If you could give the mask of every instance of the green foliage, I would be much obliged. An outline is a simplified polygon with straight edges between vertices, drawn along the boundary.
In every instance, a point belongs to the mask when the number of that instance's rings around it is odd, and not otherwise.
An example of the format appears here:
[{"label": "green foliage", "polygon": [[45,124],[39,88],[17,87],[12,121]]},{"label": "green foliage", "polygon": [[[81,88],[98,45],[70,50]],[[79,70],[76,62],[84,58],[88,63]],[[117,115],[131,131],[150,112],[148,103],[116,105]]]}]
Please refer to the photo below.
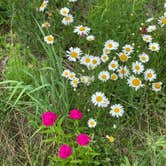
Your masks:
[{"label": "green foliage", "polygon": [[[51,163],[51,165],[64,165],[64,166],[68,164],[71,165],[80,164],[78,165],[92,164],[99,165],[100,163],[99,161],[95,161],[91,160],[93,158],[99,155],[99,153],[95,152],[92,147],[88,146],[84,147],[79,146],[76,142],[77,135],[80,133],[81,129],[79,126],[81,125],[81,122],[71,120],[67,117],[60,117],[58,121],[55,125],[48,128],[42,127],[41,126],[40,132],[45,135],[47,139],[46,139],[42,141],[46,143],[50,143],[53,144],[51,145],[56,147],[56,154],[53,156],[49,156],[48,158],[50,159]],[[72,148],[72,156],[65,160],[60,158],[58,155],[58,148],[63,144],[67,144],[71,146]]]}]

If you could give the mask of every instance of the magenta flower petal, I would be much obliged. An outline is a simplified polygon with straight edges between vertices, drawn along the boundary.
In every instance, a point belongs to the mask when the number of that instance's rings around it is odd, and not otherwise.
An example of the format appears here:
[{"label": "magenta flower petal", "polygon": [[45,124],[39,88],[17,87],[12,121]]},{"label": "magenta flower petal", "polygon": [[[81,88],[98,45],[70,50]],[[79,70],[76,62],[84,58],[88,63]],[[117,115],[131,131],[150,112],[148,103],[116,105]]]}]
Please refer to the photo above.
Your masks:
[{"label": "magenta flower petal", "polygon": [[77,137],[77,143],[82,146],[87,146],[90,142],[91,138],[86,134],[79,134]]},{"label": "magenta flower petal", "polygon": [[50,111],[43,113],[42,116],[42,124],[46,126],[46,127],[54,125],[54,124],[58,117],[56,113],[52,112],[48,112]]},{"label": "magenta flower petal", "polygon": [[70,111],[69,116],[71,119],[75,119],[78,120],[82,119],[82,115],[83,116],[81,111],[77,110],[78,109],[74,109]]},{"label": "magenta flower petal", "polygon": [[68,145],[66,144],[65,144],[61,145],[61,146],[58,153],[60,158],[65,159],[71,156],[72,152],[72,148]]}]

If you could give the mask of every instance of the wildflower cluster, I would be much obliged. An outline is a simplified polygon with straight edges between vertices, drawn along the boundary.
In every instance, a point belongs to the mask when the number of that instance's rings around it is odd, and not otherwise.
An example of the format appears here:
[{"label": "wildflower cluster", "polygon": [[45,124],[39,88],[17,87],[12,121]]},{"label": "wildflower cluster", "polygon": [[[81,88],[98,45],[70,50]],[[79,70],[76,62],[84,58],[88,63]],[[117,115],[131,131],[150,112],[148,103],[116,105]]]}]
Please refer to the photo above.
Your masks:
[{"label": "wildflower cluster", "polygon": [[[41,119],[42,117],[42,123],[46,128],[47,126],[47,128],[55,125],[57,124],[55,124],[58,119],[58,115],[54,112],[48,111],[43,113]],[[72,154],[73,153],[72,146],[71,146],[68,144],[63,144],[61,145],[60,146],[58,152],[59,157],[63,159],[69,158]],[[75,139],[76,143],[80,146],[87,146],[89,145],[91,141],[91,137],[84,133],[80,133],[80,135],[79,133]],[[76,109],[74,109],[69,112],[69,118],[73,120],[81,120],[83,116],[82,112]],[[94,122],[91,118],[91,120],[89,120],[89,125],[93,127],[95,126],[95,120]],[[68,142],[70,142],[69,140]],[[73,139],[73,136],[72,137]]]},{"label": "wildflower cluster", "polygon": [[[154,52],[158,53],[160,50],[160,46],[158,42],[154,41],[154,37],[151,34],[158,29],[164,26],[165,12],[163,17],[159,17],[157,26],[156,24],[147,25],[156,19],[150,18],[145,21],[146,27],[140,27],[141,35],[143,40],[146,44],[148,46],[148,50],[140,52],[139,48],[134,48],[135,44],[134,43],[130,44],[125,44],[119,52],[119,43],[111,39],[105,42],[102,55],[100,56],[95,56],[84,53],[81,49],[77,47],[75,48],[71,47],[66,53],[68,60],[72,62],[76,62],[84,66],[89,70],[93,70],[104,63],[109,61],[107,70],[103,70],[98,73],[97,77],[93,74],[93,80],[97,79],[103,82],[108,82],[106,81],[112,80],[116,81],[118,79],[126,79],[126,82],[130,87],[135,89],[136,91],[147,84],[147,82],[152,82],[152,91],[160,91],[162,86],[154,86],[157,85],[162,85],[162,82],[154,82],[157,78],[156,72],[150,68],[145,68],[145,64],[149,62],[151,54]],[[75,27],[74,32],[81,36],[85,36],[89,34],[90,28],[86,26],[80,25]],[[80,78],[77,78],[77,86],[73,86],[74,88],[78,87],[78,84],[81,83]],[[137,55],[137,60],[132,62],[130,59],[135,59],[135,55]],[[114,54],[113,58],[111,58],[110,54]],[[160,24],[162,21],[162,25]],[[67,69],[63,70],[66,71]],[[110,102],[105,102],[108,103]]]},{"label": "wildflower cluster", "polygon": [[60,10],[60,14],[65,18],[62,19],[62,23],[65,25],[71,25],[69,24],[73,23],[74,19],[72,15],[68,12],[70,12],[70,9],[66,7],[65,7]]}]

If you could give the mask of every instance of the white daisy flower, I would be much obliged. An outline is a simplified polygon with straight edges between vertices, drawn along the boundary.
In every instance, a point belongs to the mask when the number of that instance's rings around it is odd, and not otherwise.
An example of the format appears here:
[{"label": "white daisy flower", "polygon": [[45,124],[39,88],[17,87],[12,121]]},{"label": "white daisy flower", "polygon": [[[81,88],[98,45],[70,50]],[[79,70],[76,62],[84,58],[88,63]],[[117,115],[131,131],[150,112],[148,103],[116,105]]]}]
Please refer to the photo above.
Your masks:
[{"label": "white daisy flower", "polygon": [[51,26],[50,23],[46,22],[42,24],[42,28],[49,28]]},{"label": "white daisy flower", "polygon": [[62,74],[63,77],[68,78],[69,78],[70,72],[70,70],[69,69],[65,69]]},{"label": "white daisy flower", "polygon": [[86,85],[90,85],[93,81],[94,83],[95,78],[96,77],[92,76],[88,78],[88,84]]},{"label": "white daisy flower", "polygon": [[103,101],[103,103],[102,107],[108,107],[108,106],[110,103],[108,99],[106,97]]},{"label": "white daisy flower", "polygon": [[113,60],[108,64],[108,69],[114,71],[118,68],[119,65],[118,62],[119,61]]},{"label": "white daisy flower", "polygon": [[99,65],[100,65],[101,62],[99,57],[95,56],[93,56],[91,62],[91,66],[90,64],[91,69],[93,69],[97,67]]},{"label": "white daisy flower", "polygon": [[161,17],[160,17],[158,21],[161,26],[164,27],[162,26],[166,25],[166,15],[165,15]]},{"label": "white daisy flower", "polygon": [[105,82],[110,79],[110,75],[108,71],[101,71],[98,76],[98,79],[104,82]]},{"label": "white daisy flower", "polygon": [[156,28],[157,30],[156,25],[149,25],[146,30],[148,31],[146,32],[152,32],[156,30]]},{"label": "white daisy flower", "polygon": [[118,75],[116,73],[112,73],[110,77],[112,81],[113,80],[114,81],[118,79]]},{"label": "white daisy flower", "polygon": [[44,41],[48,44],[53,44],[54,42],[54,37],[51,35],[46,36],[44,37]]},{"label": "white daisy flower", "polygon": [[152,38],[153,39],[151,35],[142,35],[143,41],[146,41],[144,42],[148,43],[152,42]]},{"label": "white daisy flower", "polygon": [[103,54],[102,56],[101,54],[101,61],[105,63],[106,62],[109,60],[109,56],[107,54]]},{"label": "white daisy flower", "polygon": [[68,16],[68,15],[70,11],[70,9],[66,7],[62,8],[61,7],[60,14],[63,16]]},{"label": "white daisy flower", "polygon": [[157,83],[152,83],[152,90],[156,92],[160,91],[162,87],[162,82],[155,82]]},{"label": "white daisy flower", "polygon": [[95,128],[97,123],[95,119],[91,118],[88,120],[88,127],[91,128]]},{"label": "white daisy flower", "polygon": [[109,101],[104,94],[105,93],[100,92],[96,92],[96,93],[92,95],[91,100],[94,105],[100,107],[107,107],[109,105]]},{"label": "white daisy flower", "polygon": [[74,78],[73,81],[72,79],[70,83],[72,87],[77,88],[79,83],[79,79],[78,78]]},{"label": "white daisy flower", "polygon": [[120,66],[119,70],[118,68],[118,73],[119,77],[123,79],[124,78],[125,78],[129,75],[129,71],[127,67],[125,65],[124,67]]},{"label": "white daisy flower", "polygon": [[144,78],[146,81],[150,81],[151,82],[155,80],[156,79],[156,75],[155,71],[151,69],[147,69],[144,73]]},{"label": "white daisy flower", "polygon": [[76,26],[74,30],[74,33],[77,33],[79,35],[88,35],[90,31],[90,28],[86,26],[80,25],[78,26]]},{"label": "white daisy flower", "polygon": [[90,35],[86,37],[87,41],[91,41],[90,42],[95,40],[95,36],[91,35]]},{"label": "white daisy flower", "polygon": [[80,79],[81,83],[86,84],[84,85],[89,85],[89,76],[81,76]]},{"label": "white daisy flower", "polygon": [[77,47],[75,48],[71,47],[70,49],[69,47],[69,51],[66,51],[67,55],[67,56],[70,62],[71,61],[76,62],[77,59],[80,59],[80,55],[82,55],[82,53],[81,49]]},{"label": "white daisy flower", "polygon": [[135,62],[133,62],[132,65],[132,69],[133,73],[137,74],[141,74],[143,72],[144,68],[144,66],[142,65],[143,64],[137,61]]},{"label": "white daisy flower", "polygon": [[70,14],[69,14],[63,18],[62,23],[65,25],[69,25],[74,22],[74,19],[72,15]]},{"label": "white daisy flower", "polygon": [[110,50],[105,47],[104,49],[103,47],[103,54],[106,55],[110,54],[111,50]]},{"label": "white daisy flower", "polygon": [[84,65],[88,68],[90,68],[90,67],[92,63],[93,56],[87,54],[80,59],[80,64]]},{"label": "white daisy flower", "polygon": [[166,3],[164,3],[164,7],[166,10]]},{"label": "white daisy flower", "polygon": [[88,84],[88,76],[81,76],[80,79],[81,83],[86,84]]},{"label": "white daisy flower", "polygon": [[142,81],[138,78],[134,76],[130,76],[128,80],[128,85],[131,87],[135,88],[136,91],[143,86],[142,83]]},{"label": "white daisy flower", "polygon": [[70,81],[71,80],[72,80],[76,78],[76,74],[74,72],[70,72],[68,77]]},{"label": "white daisy flower", "polygon": [[152,18],[148,18],[145,22],[149,22],[148,23],[154,20],[153,16]]},{"label": "white daisy flower", "polygon": [[149,56],[145,53],[143,53],[139,55],[139,60],[143,63],[145,63],[149,61]]},{"label": "white daisy flower", "polygon": [[82,83],[88,86],[93,82],[94,82],[95,77],[93,75],[92,77],[86,76],[81,76],[80,79]]},{"label": "white daisy flower", "polygon": [[127,45],[123,46],[123,52],[129,55],[134,51],[134,47],[132,45],[126,44]]},{"label": "white daisy flower", "polygon": [[109,50],[117,50],[119,46],[119,43],[113,40],[109,40],[105,42],[105,48]]},{"label": "white daisy flower", "polygon": [[116,55],[120,56],[119,57],[120,61],[124,62],[128,61],[129,57],[130,58],[129,54],[131,53],[126,53],[122,52]]},{"label": "white daisy flower", "polygon": [[111,108],[110,112],[111,116],[118,118],[123,116],[122,115],[124,114],[124,107],[120,104],[115,104],[111,106]]},{"label": "white daisy flower", "polygon": [[39,9],[40,12],[43,12],[47,6],[48,4],[48,0],[44,0],[40,6]]},{"label": "white daisy flower", "polygon": [[149,50],[157,52],[160,50],[160,47],[158,43],[150,43],[149,46]]}]

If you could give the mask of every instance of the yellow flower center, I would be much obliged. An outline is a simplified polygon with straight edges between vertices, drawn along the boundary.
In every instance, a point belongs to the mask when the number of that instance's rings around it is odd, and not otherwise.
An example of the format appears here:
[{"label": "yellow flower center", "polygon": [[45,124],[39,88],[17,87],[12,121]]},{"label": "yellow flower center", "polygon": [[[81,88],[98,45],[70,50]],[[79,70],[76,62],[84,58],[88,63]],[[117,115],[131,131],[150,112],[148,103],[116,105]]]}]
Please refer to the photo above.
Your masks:
[{"label": "yellow flower center", "polygon": [[90,58],[86,58],[85,62],[88,63],[90,63],[91,59],[90,61]]},{"label": "yellow flower center", "polygon": [[71,79],[75,77],[74,76],[72,73],[70,76]]},{"label": "yellow flower center", "polygon": [[112,74],[111,77],[112,80],[116,80],[117,79],[117,75],[116,74]]},{"label": "yellow flower center", "polygon": [[105,60],[108,58],[105,56],[102,57],[104,61]]},{"label": "yellow flower center", "polygon": [[73,81],[74,84],[78,84],[78,81],[76,80]]},{"label": "yellow flower center", "polygon": [[95,125],[95,122],[94,121],[90,121],[90,125],[93,126]]},{"label": "yellow flower center", "polygon": [[163,18],[162,21],[163,24],[166,24],[166,18]]},{"label": "yellow flower center", "polygon": [[67,76],[70,74],[66,71],[65,73],[64,71],[64,75]]},{"label": "yellow flower center", "polygon": [[84,28],[83,26],[78,29],[81,31],[85,31],[85,26]]},{"label": "yellow flower center", "polygon": [[108,140],[112,143],[115,141],[115,138],[111,136],[107,138],[109,139]]},{"label": "yellow flower center", "polygon": [[96,99],[97,102],[101,102],[102,101],[102,97],[101,96],[97,96]]},{"label": "yellow flower center", "polygon": [[72,53],[71,51],[71,57],[76,58],[78,57],[78,53],[73,51]]},{"label": "yellow flower center", "polygon": [[128,52],[129,52],[132,50],[128,47],[124,49]]},{"label": "yellow flower center", "polygon": [[151,48],[152,50],[156,50],[156,46],[152,46]]},{"label": "yellow flower center", "polygon": [[146,61],[146,58],[147,57],[143,56],[141,57],[142,61]]},{"label": "yellow flower center", "polygon": [[115,108],[114,111],[115,113],[119,113],[120,111],[120,109],[119,108]]},{"label": "yellow flower center", "polygon": [[138,65],[136,65],[135,68],[136,70],[140,70],[140,66]]},{"label": "yellow flower center", "polygon": [[66,16],[65,19],[66,21],[70,21],[70,17],[68,16]]},{"label": "yellow flower center", "polygon": [[127,61],[128,60],[128,56],[125,54],[121,54],[120,56],[120,60],[123,61]]},{"label": "yellow flower center", "polygon": [[92,37],[88,37],[88,41],[92,41],[94,39]]},{"label": "yellow flower center", "polygon": [[104,53],[107,54],[111,53],[110,52],[110,50],[106,49],[104,49]]},{"label": "yellow flower center", "polygon": [[134,78],[132,81],[132,83],[134,86],[138,86],[142,83],[141,82],[138,78]]},{"label": "yellow flower center", "polygon": [[116,68],[116,64],[111,64],[112,69],[113,68]]},{"label": "yellow flower center", "polygon": [[146,41],[150,41],[150,38],[148,37],[145,38]]},{"label": "yellow flower center", "polygon": [[97,64],[97,60],[95,59],[93,59],[92,62],[93,64]]},{"label": "yellow flower center", "polygon": [[66,14],[67,14],[67,11],[65,10],[61,13]]},{"label": "yellow flower center", "polygon": [[47,39],[49,41],[53,41],[53,37],[52,36],[48,36]]},{"label": "yellow flower center", "polygon": [[160,89],[161,88],[161,84],[159,83],[155,83],[154,85],[156,89]]},{"label": "yellow flower center", "polygon": [[104,73],[102,76],[102,80],[103,78],[105,80],[107,77]]},{"label": "yellow flower center", "polygon": [[153,74],[152,73],[148,73],[147,76],[148,78],[152,78]]},{"label": "yellow flower center", "polygon": [[113,48],[113,44],[111,43],[109,44],[108,45],[108,46],[110,49]]},{"label": "yellow flower center", "polygon": [[124,69],[123,69],[119,72],[121,72],[121,74],[125,75],[126,74],[126,70]]},{"label": "yellow flower center", "polygon": [[47,7],[46,6],[46,4],[47,3],[43,2],[40,7],[43,8]]}]

